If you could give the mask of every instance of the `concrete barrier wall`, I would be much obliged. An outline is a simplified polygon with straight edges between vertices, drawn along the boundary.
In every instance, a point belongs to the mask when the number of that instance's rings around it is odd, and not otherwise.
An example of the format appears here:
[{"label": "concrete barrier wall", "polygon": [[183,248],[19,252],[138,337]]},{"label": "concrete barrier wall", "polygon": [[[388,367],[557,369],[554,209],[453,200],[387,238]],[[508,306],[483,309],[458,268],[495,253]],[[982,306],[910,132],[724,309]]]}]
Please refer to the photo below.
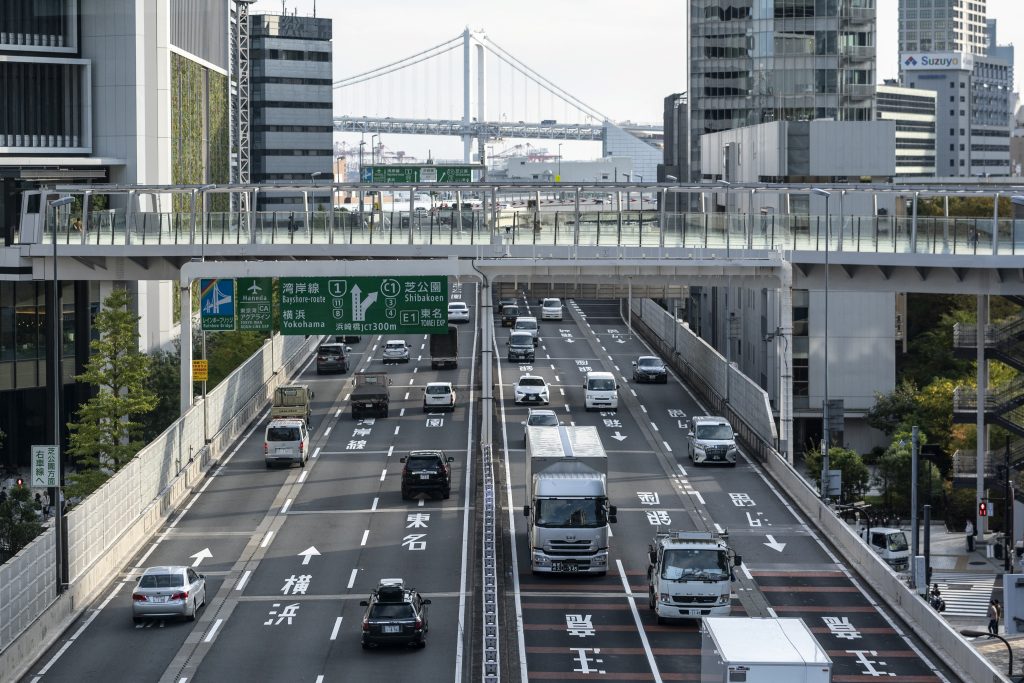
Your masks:
[{"label": "concrete barrier wall", "polygon": [[[631,301],[634,316],[634,328],[667,359],[672,359],[673,367],[702,394],[702,398],[730,420],[740,433],[744,449],[755,452],[776,484],[794,501],[812,524],[836,547],[847,566],[854,570],[913,630],[941,659],[966,681],[973,683],[993,683],[1006,680],[993,664],[961,636],[872,551],[865,545],[852,529],[818,498],[817,491],[774,449],[776,431],[765,429],[763,422],[772,418],[767,398],[762,390],[747,379],[745,383],[731,382],[731,409],[723,403],[725,358],[711,350],[684,325],[674,332],[672,316],[650,299]],[[673,355],[673,334],[677,334],[678,357]],[[745,412],[738,416],[742,400]],[[757,391],[763,395],[763,401],[756,397]],[[717,364],[718,370],[707,366]]]},{"label": "concrete barrier wall", "polygon": [[[264,409],[275,387],[300,368],[320,337],[277,337],[240,367],[206,396],[211,438],[209,448],[203,442],[203,403],[194,406],[105,484],[67,515],[69,588],[58,597],[55,588],[55,550],[53,529],[48,529],[0,569],[0,681],[18,679],[53,640],[98,596],[98,592],[160,527],[226,450]],[[220,406],[211,412],[210,405]]]}]

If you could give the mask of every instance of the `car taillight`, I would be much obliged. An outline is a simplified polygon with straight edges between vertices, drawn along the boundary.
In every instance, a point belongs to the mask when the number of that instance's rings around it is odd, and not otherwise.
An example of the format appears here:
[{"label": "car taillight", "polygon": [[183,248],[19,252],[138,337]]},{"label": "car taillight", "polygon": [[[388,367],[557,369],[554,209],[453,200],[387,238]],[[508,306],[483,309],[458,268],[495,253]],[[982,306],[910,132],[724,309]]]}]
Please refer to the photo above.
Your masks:
[{"label": "car taillight", "polygon": [[369,631],[369,623],[368,618],[364,617],[362,621],[362,630],[365,632]]},{"label": "car taillight", "polygon": [[143,602],[147,601],[147,595],[138,593],[133,593],[132,599],[136,602]]},{"label": "car taillight", "polygon": [[299,443],[299,451],[301,455],[304,451],[304,444],[301,440]]},{"label": "car taillight", "polygon": [[263,446],[264,454],[265,455],[267,455],[269,451],[269,447],[267,442],[264,442]]},{"label": "car taillight", "polygon": [[186,600],[188,597],[188,591],[177,591],[171,595],[170,599],[174,601],[181,600]]},{"label": "car taillight", "polygon": [[417,617],[415,623],[415,629],[417,630],[421,630],[423,626],[423,623],[421,618]]}]

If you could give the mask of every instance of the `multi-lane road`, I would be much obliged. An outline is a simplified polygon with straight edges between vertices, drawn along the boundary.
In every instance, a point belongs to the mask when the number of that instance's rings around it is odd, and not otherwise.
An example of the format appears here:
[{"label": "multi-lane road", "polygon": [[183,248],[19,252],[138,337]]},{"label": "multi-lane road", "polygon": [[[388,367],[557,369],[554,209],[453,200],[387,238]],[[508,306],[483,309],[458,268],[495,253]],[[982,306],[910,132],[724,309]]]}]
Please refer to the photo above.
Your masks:
[{"label": "multi-lane road", "polygon": [[[501,680],[698,681],[700,636],[695,624],[659,625],[647,605],[646,546],[659,529],[725,528],[743,563],[734,586],[733,614],[797,616],[806,622],[835,663],[835,682],[896,678],[901,681],[953,680],[933,654],[924,654],[746,458],[734,468],[697,468],[685,459],[685,417],[705,412],[674,376],[667,385],[633,385],[630,360],[648,350],[620,318],[618,302],[568,302],[564,321],[541,322],[542,339],[534,364],[509,364],[501,353],[506,333],[496,328],[495,415],[480,415],[476,288],[453,286],[452,295],[470,303],[473,323],[461,326],[458,369],[431,371],[426,338],[406,335],[412,350],[411,363],[386,368],[392,380],[391,416],[354,422],[348,407],[349,376],[318,376],[310,365],[298,380],[313,386],[317,396],[311,425],[313,458],[305,468],[266,470],[262,456],[262,419],[141,553],[115,575],[83,615],[32,667],[24,681],[391,681],[476,681],[482,679],[478,502],[480,419],[493,419],[503,538],[515,540],[501,549]],[[609,494],[619,510],[606,578],[532,576],[524,528],[524,408],[512,405],[510,387],[523,371],[543,375],[550,384],[552,405],[565,424],[597,425],[609,454]],[[361,601],[384,577],[401,577],[431,600],[427,648],[361,650]],[[161,564],[192,564],[207,577],[209,600],[194,623],[173,621],[133,625],[130,593],[141,568]],[[441,448],[454,457],[451,499],[402,500],[399,489],[402,456],[418,448]],[[586,370],[613,370],[620,378],[620,408],[613,413],[584,412],[582,382]],[[424,413],[422,385],[439,378],[456,384],[459,404],[453,413]],[[367,337],[353,348],[353,368],[380,370],[380,337]]]}]

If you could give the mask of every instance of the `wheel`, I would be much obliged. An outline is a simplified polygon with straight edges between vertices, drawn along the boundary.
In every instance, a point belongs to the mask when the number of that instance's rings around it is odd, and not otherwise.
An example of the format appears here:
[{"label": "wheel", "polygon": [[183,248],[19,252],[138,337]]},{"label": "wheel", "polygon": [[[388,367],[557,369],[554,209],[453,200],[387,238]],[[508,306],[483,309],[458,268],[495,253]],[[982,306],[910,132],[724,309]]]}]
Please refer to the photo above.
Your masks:
[{"label": "wheel", "polygon": [[735,468],[737,464],[735,461],[730,463],[729,462],[729,466]]},{"label": "wheel", "polygon": [[352,417],[354,420],[358,420],[362,418],[358,410],[353,409],[352,412]]},{"label": "wheel", "polygon": [[383,409],[382,413],[382,417],[388,417],[389,413],[389,409],[386,405]]},{"label": "wheel", "polygon": [[418,649],[422,649],[426,647],[426,642],[425,638],[421,638],[417,644]]},{"label": "wheel", "polygon": [[189,614],[186,615],[186,619],[191,622],[191,621],[195,621],[196,617],[197,607],[194,599],[192,603],[192,608]]},{"label": "wheel", "polygon": [[306,458],[305,456],[301,458],[299,462],[300,468],[304,468],[306,464]]},{"label": "wheel", "polygon": [[369,649],[370,647],[368,643],[364,642],[362,642],[361,645],[362,649]]},{"label": "wheel", "polygon": [[410,361],[410,359],[408,358],[406,358],[402,361],[405,363],[409,363]]},{"label": "wheel", "polygon": [[450,487],[449,489],[445,489],[442,493],[443,500],[444,499],[449,499],[450,497]]},{"label": "wheel", "polygon": [[424,413],[428,413],[429,411],[428,406],[426,405],[423,406],[423,411]]},{"label": "wheel", "polygon": [[402,500],[408,500],[409,498],[408,491],[404,488],[402,488],[401,492]]},{"label": "wheel", "polygon": [[138,625],[142,624],[144,620],[140,617],[134,617],[133,615],[132,620],[133,624]]},{"label": "wheel", "polygon": [[660,378],[659,383],[663,384],[667,384],[667,375]]},{"label": "wheel", "polygon": [[666,621],[663,617],[659,616],[657,618],[657,624],[662,625],[666,623]]}]

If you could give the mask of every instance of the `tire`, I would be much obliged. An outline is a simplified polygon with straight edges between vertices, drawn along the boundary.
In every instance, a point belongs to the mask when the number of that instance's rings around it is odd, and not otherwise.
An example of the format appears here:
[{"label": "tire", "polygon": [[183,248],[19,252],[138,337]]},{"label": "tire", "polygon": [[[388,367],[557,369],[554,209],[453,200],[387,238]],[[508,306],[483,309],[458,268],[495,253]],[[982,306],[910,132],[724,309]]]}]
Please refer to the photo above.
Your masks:
[{"label": "tire", "polygon": [[196,613],[198,609],[194,600],[193,599],[192,608],[190,613],[186,615],[186,620],[192,622],[196,621]]},{"label": "tire", "polygon": [[667,384],[667,375],[660,378],[659,383],[663,384]]},{"label": "tire", "polygon": [[370,649],[370,645],[365,642],[362,642],[361,645],[362,649]]},{"label": "tire", "polygon": [[401,492],[402,500],[409,500],[409,498],[408,491],[404,488],[402,488]]},{"label": "tire", "polygon": [[450,487],[449,489],[445,489],[442,493],[442,498],[448,500],[446,499],[450,499]]},{"label": "tire", "polygon": [[382,411],[382,417],[386,418],[389,414],[389,407],[385,406]]},{"label": "tire", "polygon": [[272,468],[272,464],[268,461],[265,462],[266,469],[268,469],[268,470]]},{"label": "tire", "polygon": [[424,405],[423,408],[423,412],[428,414],[429,410],[427,406],[428,405]]},{"label": "tire", "polygon": [[304,456],[305,457],[301,458],[299,462],[300,468],[304,468],[306,465],[306,457]]},{"label": "tire", "polygon": [[657,618],[657,624],[659,625],[663,625],[667,622],[666,621],[663,617],[659,616]]},{"label": "tire", "polygon": [[133,624],[138,625],[142,624],[144,620],[140,617],[134,617],[133,615],[132,620]]},{"label": "tire", "polygon": [[426,647],[426,640],[425,638],[421,638],[417,644],[418,649],[422,649]]},{"label": "tire", "polygon": [[352,412],[352,416],[353,420],[359,420],[361,416],[359,412],[355,409],[353,409]]}]

